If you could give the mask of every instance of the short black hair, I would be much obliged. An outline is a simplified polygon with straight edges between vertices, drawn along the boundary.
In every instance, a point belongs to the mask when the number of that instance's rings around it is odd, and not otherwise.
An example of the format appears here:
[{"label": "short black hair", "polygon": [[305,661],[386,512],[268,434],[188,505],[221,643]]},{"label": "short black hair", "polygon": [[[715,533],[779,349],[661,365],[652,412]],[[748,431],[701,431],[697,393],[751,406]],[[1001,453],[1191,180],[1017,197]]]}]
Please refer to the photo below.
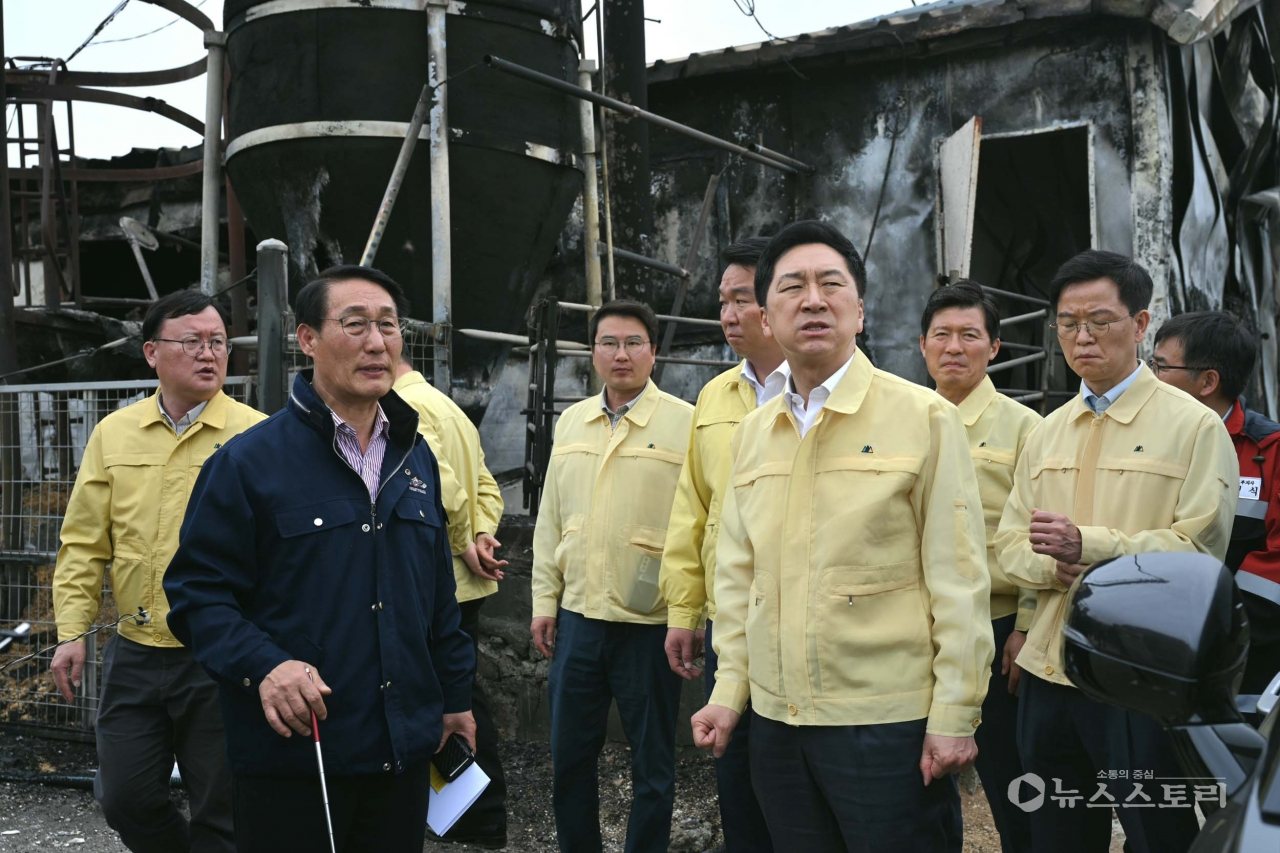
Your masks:
[{"label": "short black hair", "polygon": [[1117,286],[1120,299],[1129,311],[1134,314],[1149,307],[1154,288],[1150,275],[1144,267],[1127,256],[1103,250],[1090,249],[1079,253],[1061,265],[1049,285],[1048,298],[1052,309],[1056,311],[1062,291],[1072,285],[1107,278]]},{"label": "short black hair", "polygon": [[226,330],[231,328],[231,319],[228,311],[211,296],[196,290],[181,290],[165,295],[150,305],[144,317],[142,328],[142,341],[152,341],[156,339],[165,320],[198,314],[210,307],[216,308]]},{"label": "short black hair", "polygon": [[985,327],[991,341],[999,340],[1001,315],[1000,309],[995,299],[972,280],[964,279],[942,287],[932,293],[926,303],[921,320],[921,335],[927,335],[934,315],[939,311],[952,308],[968,308],[979,307],[983,309]]},{"label": "short black hair", "polygon": [[294,310],[296,320],[299,325],[306,325],[318,332],[328,311],[327,297],[330,284],[341,281],[360,280],[374,284],[385,290],[392,298],[395,304],[398,317],[404,319],[410,315],[410,304],[401,286],[389,276],[376,269],[350,264],[332,266],[323,271],[300,290],[295,299]]},{"label": "short black hair", "polygon": [[595,343],[597,331],[600,323],[604,318],[612,316],[633,318],[639,321],[645,326],[651,343],[656,345],[658,334],[658,321],[654,311],[646,304],[637,301],[625,299],[617,299],[604,303],[591,318],[589,324],[589,336],[591,344]]},{"label": "short black hair", "polygon": [[1217,311],[1183,313],[1166,321],[1156,332],[1155,341],[1156,346],[1168,339],[1178,340],[1182,344],[1184,365],[1201,371],[1211,369],[1218,373],[1222,394],[1231,399],[1238,398],[1244,391],[1252,375],[1258,355],[1258,339],[1242,321],[1227,312]]},{"label": "short black hair", "polygon": [[761,256],[771,239],[764,237],[749,237],[728,246],[720,254],[720,259],[725,266],[737,265],[747,268],[757,267]]},{"label": "short black hair", "polygon": [[831,247],[845,260],[848,270],[854,279],[859,298],[865,297],[866,287],[866,274],[863,260],[851,241],[830,224],[816,220],[802,220],[788,225],[772,238],[762,252],[756,267],[755,282],[756,297],[759,304],[765,307],[777,261],[788,251],[798,246],[813,244],[824,244]]}]

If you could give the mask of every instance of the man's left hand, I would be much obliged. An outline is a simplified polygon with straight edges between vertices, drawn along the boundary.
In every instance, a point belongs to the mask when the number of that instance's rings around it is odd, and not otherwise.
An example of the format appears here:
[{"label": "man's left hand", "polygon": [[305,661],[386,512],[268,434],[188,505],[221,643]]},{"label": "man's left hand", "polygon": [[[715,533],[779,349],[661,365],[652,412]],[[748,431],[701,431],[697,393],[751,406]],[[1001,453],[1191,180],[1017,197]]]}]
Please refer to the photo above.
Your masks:
[{"label": "man's left hand", "polygon": [[926,734],[924,741],[920,766],[925,786],[950,774],[959,773],[962,769],[973,762],[979,753],[974,737],[950,737]]},{"label": "man's left hand", "polygon": [[442,749],[450,736],[455,732],[461,735],[469,744],[474,755],[476,751],[476,724],[472,712],[468,711],[459,713],[443,715],[444,730],[436,753]]},{"label": "man's left hand", "polygon": [[1053,557],[1057,561],[1070,564],[1080,563],[1082,553],[1082,538],[1078,527],[1065,515],[1036,510],[1032,513],[1030,528],[1030,541],[1033,552]]},{"label": "man's left hand", "polygon": [[1078,563],[1070,564],[1059,560],[1056,564],[1056,576],[1059,582],[1064,586],[1070,588],[1075,581],[1084,570],[1089,567]]}]

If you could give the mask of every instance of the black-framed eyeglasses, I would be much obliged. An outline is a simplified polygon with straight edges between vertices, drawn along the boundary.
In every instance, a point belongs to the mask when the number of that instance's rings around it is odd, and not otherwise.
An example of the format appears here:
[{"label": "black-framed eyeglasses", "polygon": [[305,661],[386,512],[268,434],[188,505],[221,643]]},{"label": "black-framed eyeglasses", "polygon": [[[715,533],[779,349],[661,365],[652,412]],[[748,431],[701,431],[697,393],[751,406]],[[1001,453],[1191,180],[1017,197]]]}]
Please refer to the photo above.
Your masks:
[{"label": "black-framed eyeglasses", "polygon": [[638,355],[651,341],[637,337],[631,337],[622,342],[612,338],[606,338],[593,345],[606,355],[616,355],[620,347],[624,347],[628,355]]},{"label": "black-framed eyeglasses", "polygon": [[1149,358],[1146,363],[1153,372],[1158,376],[1163,372],[1176,370],[1192,372],[1201,372],[1208,368],[1180,365],[1173,365],[1158,363],[1155,358]]},{"label": "black-framed eyeglasses", "polygon": [[207,345],[216,359],[225,359],[233,348],[227,338],[217,337],[206,339],[195,337],[189,337],[182,339],[172,339],[154,338],[154,342],[168,342],[180,344],[185,354],[193,359],[200,357]]},{"label": "black-framed eyeglasses", "polygon": [[361,338],[367,335],[372,327],[376,327],[383,338],[395,338],[401,336],[402,330],[398,320],[388,319],[373,321],[364,317],[353,316],[344,318],[326,318],[324,320],[338,323],[346,335],[355,338]]},{"label": "black-framed eyeglasses", "polygon": [[1076,323],[1049,323],[1049,328],[1054,329],[1060,339],[1071,339],[1077,337],[1081,329],[1086,327],[1090,335],[1096,338],[1104,336],[1109,332],[1110,327],[1127,319],[1135,316],[1135,312],[1131,312],[1124,317],[1108,321],[1088,321]]}]

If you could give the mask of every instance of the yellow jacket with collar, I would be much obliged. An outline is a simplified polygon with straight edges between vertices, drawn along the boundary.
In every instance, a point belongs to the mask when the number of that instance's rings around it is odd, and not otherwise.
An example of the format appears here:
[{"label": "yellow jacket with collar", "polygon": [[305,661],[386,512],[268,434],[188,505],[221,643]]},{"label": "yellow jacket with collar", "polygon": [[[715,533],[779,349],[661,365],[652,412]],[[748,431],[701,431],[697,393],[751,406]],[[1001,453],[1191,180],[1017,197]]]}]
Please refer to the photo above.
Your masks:
[{"label": "yellow jacket with collar", "polygon": [[689,437],[693,406],[660,390],[650,381],[643,393],[612,431],[599,394],[571,406],[559,418],[535,531],[532,583],[534,617],[555,617],[561,607],[592,619],[649,624],[666,624],[668,611],[659,589],[659,573],[673,499]]},{"label": "yellow jacket with collar", "polygon": [[732,438],[733,464],[717,550],[715,649],[721,658],[711,702],[741,712],[748,701],[762,716],[795,725],[863,725],[926,719],[928,733],[970,737],[979,724],[993,650],[981,503],[963,425],[956,408],[933,392],[876,369],[859,351],[803,440],[784,394],[748,415]]},{"label": "yellow jacket with collar", "polygon": [[460,557],[481,533],[496,534],[504,507],[500,488],[485,465],[479,432],[467,416],[451,399],[428,383],[420,372],[412,371],[396,379],[392,389],[419,414],[419,430],[436,456],[440,470],[442,502],[448,517],[447,531],[453,556],[453,566],[459,603],[482,598],[497,592],[498,583],[473,574]]},{"label": "yellow jacket with collar", "polygon": [[145,607],[153,621],[145,626],[126,621],[117,628],[122,637],[148,646],[182,647],[166,626],[169,606],[162,587],[164,573],[177,548],[188,499],[204,461],[223,444],[267,416],[228,397],[221,391],[209,401],[195,422],[177,436],[162,416],[157,393],[105,417],[91,433],[64,517],[52,591],[60,642],[88,630],[98,616],[106,564],[111,563],[112,588],[120,615]]},{"label": "yellow jacket with collar", "polygon": [[1030,518],[1034,509],[1067,515],[1082,532],[1082,563],[1088,565],[1113,557],[1149,552],[1196,551],[1224,559],[1237,502],[1238,464],[1230,436],[1220,418],[1207,407],[1159,380],[1144,365],[1137,378],[1100,417],[1094,415],[1080,394],[1046,418],[1029,436],[1015,471],[1014,486],[1003,513],[996,538],[997,557],[1005,575],[1021,586],[1038,590],[1037,610],[1017,663],[1030,674],[1059,684],[1070,685],[1063,672],[1061,636],[1068,594],[1056,577],[1056,560],[1033,552],[1029,539]]},{"label": "yellow jacket with collar", "polygon": [[660,589],[668,605],[667,620],[669,626],[690,629],[698,628],[705,607],[708,620],[715,618],[714,585],[717,537],[724,496],[728,486],[731,465],[730,442],[739,423],[757,407],[755,390],[743,375],[743,366],[739,365],[718,375],[701,390],[695,407],[688,447],[671,511],[660,576]]},{"label": "yellow jacket with collar", "polygon": [[991,619],[995,620],[1017,613],[1016,630],[1027,632],[1035,611],[1036,595],[1033,590],[1020,589],[1000,571],[996,557],[994,541],[1003,510],[1012,487],[1015,465],[1022,452],[1028,433],[1042,420],[1041,416],[997,391],[990,377],[985,378],[958,406],[969,440],[969,450],[973,463],[981,497],[986,531],[987,563],[991,579]]}]

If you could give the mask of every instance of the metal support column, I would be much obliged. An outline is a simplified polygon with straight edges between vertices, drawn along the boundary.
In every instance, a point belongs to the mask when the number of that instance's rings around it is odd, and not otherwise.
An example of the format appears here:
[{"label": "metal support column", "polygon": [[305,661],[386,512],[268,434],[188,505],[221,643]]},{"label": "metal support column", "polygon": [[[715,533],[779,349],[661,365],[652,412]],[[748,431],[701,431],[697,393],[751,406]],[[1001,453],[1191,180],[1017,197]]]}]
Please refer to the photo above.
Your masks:
[{"label": "metal support column", "polygon": [[431,241],[432,261],[432,321],[435,327],[433,384],[439,391],[451,396],[451,344],[449,330],[451,322],[451,235],[447,97],[447,86],[440,85],[447,77],[446,44],[446,18],[449,0],[428,0],[427,9],[428,26],[429,82],[433,89],[429,128]]},{"label": "metal support column", "polygon": [[224,74],[227,38],[225,33],[214,30],[204,32],[204,43],[208,51],[206,74],[206,108],[204,128],[201,263],[200,288],[202,293],[212,295],[216,289],[218,265],[220,222],[220,193],[222,185],[221,152],[222,111],[224,96]]},{"label": "metal support column", "polygon": [[[583,196],[584,235],[583,242],[584,250],[587,303],[594,305],[602,305],[602,274],[599,254],[595,249],[599,242],[599,206],[596,161],[594,107],[589,101],[579,100],[584,181]],[[579,65],[579,86],[589,90],[591,86],[591,76],[595,69],[595,62],[583,60]]]},{"label": "metal support column", "polygon": [[269,416],[284,407],[286,397],[284,354],[287,333],[283,328],[283,314],[287,304],[287,270],[288,248],[282,241],[268,238],[257,245],[258,313],[258,346],[259,408]]}]

